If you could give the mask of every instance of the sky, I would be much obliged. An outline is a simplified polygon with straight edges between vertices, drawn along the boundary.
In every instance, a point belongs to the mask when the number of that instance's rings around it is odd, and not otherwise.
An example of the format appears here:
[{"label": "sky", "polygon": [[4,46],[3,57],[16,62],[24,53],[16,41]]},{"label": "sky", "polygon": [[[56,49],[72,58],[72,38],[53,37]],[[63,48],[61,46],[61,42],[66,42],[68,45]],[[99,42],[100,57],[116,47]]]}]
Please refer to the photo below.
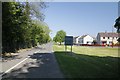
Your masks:
[{"label": "sky", "polygon": [[81,36],[87,34],[92,35],[90,36],[96,37],[98,32],[112,32],[112,28],[115,33],[116,31],[116,30],[113,26],[115,22],[115,20],[118,16],[118,3],[116,2],[50,2],[47,4],[48,6],[45,10],[44,15],[45,13],[45,21],[43,22],[46,22],[51,30],[50,36],[53,38],[56,34],[56,32],[60,30],[64,30],[65,31],[67,35],[74,36]]}]

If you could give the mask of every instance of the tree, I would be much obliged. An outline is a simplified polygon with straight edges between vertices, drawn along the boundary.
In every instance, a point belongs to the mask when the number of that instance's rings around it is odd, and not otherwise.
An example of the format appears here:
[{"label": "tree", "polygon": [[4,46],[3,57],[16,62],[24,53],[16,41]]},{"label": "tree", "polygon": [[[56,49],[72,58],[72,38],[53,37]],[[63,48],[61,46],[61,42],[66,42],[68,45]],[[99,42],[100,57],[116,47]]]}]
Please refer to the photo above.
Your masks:
[{"label": "tree", "polygon": [[97,42],[96,40],[92,40],[94,41],[92,42],[94,45],[98,43]]},{"label": "tree", "polygon": [[50,30],[48,26],[43,22],[44,18],[43,14],[42,14],[41,10],[37,10],[40,9],[44,9],[45,7],[45,3],[38,3],[40,4],[36,7],[31,6],[31,5],[35,5],[34,3],[24,2],[3,2],[2,5],[2,44],[3,42],[2,47],[2,53],[11,52],[15,52],[20,49],[32,47],[33,45],[33,47],[37,45],[37,43],[43,44],[41,43],[46,43],[49,41],[50,35],[49,37]]},{"label": "tree", "polygon": [[24,31],[20,23],[24,22],[23,21],[23,11],[22,13],[24,6],[19,4],[20,3],[12,2],[3,2],[2,5],[2,40],[3,44],[2,46],[3,50],[1,51],[6,52],[14,52],[16,49],[17,44],[18,40],[19,40],[21,39],[17,36],[21,35],[21,31]]},{"label": "tree", "polygon": [[[36,41],[40,43],[38,44],[46,43],[50,41],[50,37],[49,34],[51,30],[49,28],[45,23],[38,20],[33,20],[33,24],[34,26],[32,32],[33,33],[30,35],[34,35],[32,37],[33,42],[36,42],[35,40],[38,40]],[[36,44],[37,44],[37,43],[36,43]]]},{"label": "tree", "polygon": [[118,33],[120,33],[120,17],[118,17],[115,22],[116,22],[114,26],[117,30]]},{"label": "tree", "polygon": [[30,2],[29,5],[30,5],[31,13],[32,16],[30,17],[41,21],[43,21],[45,19],[45,15],[42,13],[42,9],[45,9],[47,6],[45,2]]},{"label": "tree", "polygon": [[[120,17],[118,17],[115,22],[115,25],[114,26],[117,30],[117,32],[120,33]],[[118,38],[118,42],[120,43],[120,38]],[[120,34],[118,34],[118,35],[119,35]]]},{"label": "tree", "polygon": [[61,46],[62,41],[63,42],[64,42],[66,34],[66,32],[62,30],[61,30],[59,31],[58,31],[56,35],[53,39],[55,42],[59,42]]}]

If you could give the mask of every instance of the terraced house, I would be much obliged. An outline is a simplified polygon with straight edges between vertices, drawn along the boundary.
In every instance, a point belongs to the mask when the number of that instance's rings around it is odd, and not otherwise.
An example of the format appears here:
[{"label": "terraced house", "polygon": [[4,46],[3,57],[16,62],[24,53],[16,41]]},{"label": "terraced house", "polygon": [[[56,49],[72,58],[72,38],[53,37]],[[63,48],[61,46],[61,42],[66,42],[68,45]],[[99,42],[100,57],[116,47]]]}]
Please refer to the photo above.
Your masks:
[{"label": "terraced house", "polygon": [[113,32],[115,33],[109,32],[100,32],[102,33],[98,33],[97,36],[97,43],[101,45],[111,45],[113,44],[111,43],[116,44],[118,43],[117,39],[118,40],[120,34]]}]

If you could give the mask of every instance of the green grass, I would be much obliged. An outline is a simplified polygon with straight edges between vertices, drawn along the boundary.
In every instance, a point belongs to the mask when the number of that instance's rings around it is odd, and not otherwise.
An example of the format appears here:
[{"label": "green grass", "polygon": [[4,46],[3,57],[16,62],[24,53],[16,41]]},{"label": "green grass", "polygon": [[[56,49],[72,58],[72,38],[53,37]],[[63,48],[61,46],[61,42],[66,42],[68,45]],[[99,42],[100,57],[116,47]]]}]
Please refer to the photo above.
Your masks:
[{"label": "green grass", "polygon": [[88,47],[78,47],[74,46],[73,49],[73,50],[79,54],[83,54],[97,56],[107,56],[118,57],[118,48],[102,48]]},{"label": "green grass", "polygon": [[[64,46],[62,45],[63,46],[54,45],[53,48],[56,57],[60,67],[66,78],[106,78],[110,77],[115,78],[113,77],[118,77],[118,49],[116,48],[103,48],[87,47],[73,46],[73,52],[72,56],[70,52],[65,52],[64,50]],[[70,47],[67,48],[70,49]]]}]

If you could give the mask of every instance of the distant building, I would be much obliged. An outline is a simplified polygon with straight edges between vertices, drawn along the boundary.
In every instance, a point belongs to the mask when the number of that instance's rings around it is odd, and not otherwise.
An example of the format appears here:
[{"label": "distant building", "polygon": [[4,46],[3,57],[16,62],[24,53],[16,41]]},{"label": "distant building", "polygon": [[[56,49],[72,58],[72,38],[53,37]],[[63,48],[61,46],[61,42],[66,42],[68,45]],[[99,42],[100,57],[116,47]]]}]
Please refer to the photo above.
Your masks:
[{"label": "distant building", "polygon": [[75,44],[79,44],[79,38],[82,36],[78,36],[73,38],[73,43]]},{"label": "distant building", "polygon": [[89,35],[82,35],[84,36],[80,36],[74,37],[74,44],[92,44],[94,39],[94,38]]},{"label": "distant building", "polygon": [[84,35],[80,37],[79,40],[79,44],[92,44],[94,39],[94,38],[89,35]]},{"label": "distant building", "polygon": [[112,43],[115,44],[118,42],[119,41],[117,41],[119,37],[118,38],[118,33],[116,33],[108,32],[110,33],[106,32],[100,32],[102,33],[98,33],[97,36],[97,43],[103,45],[107,45],[105,44],[109,45],[112,45]]}]

